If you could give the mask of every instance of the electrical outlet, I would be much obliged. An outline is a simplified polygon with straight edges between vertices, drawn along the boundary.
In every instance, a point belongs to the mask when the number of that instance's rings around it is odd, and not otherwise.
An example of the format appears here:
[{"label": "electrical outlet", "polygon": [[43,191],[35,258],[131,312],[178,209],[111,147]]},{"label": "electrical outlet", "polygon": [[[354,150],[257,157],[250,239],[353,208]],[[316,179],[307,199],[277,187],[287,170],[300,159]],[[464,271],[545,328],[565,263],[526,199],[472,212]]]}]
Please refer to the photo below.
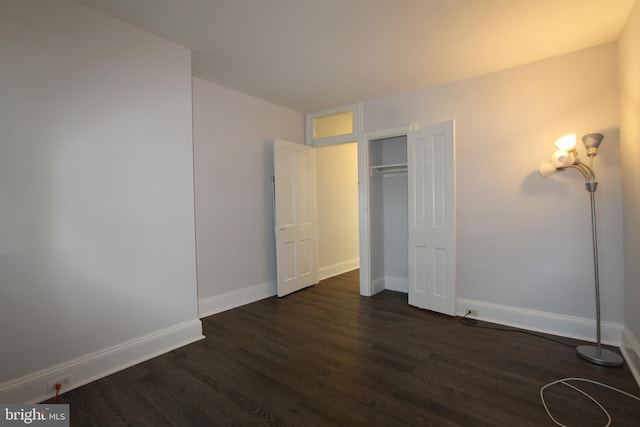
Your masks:
[{"label": "electrical outlet", "polygon": [[467,308],[465,310],[465,314],[469,316],[477,317],[478,315],[478,310]]},{"label": "electrical outlet", "polygon": [[61,388],[60,391],[66,390],[66,389],[70,388],[71,382],[71,375],[66,375],[55,380],[47,382],[46,387],[47,385],[47,391],[50,392],[56,392],[56,387],[55,389],[56,384],[61,384]]}]

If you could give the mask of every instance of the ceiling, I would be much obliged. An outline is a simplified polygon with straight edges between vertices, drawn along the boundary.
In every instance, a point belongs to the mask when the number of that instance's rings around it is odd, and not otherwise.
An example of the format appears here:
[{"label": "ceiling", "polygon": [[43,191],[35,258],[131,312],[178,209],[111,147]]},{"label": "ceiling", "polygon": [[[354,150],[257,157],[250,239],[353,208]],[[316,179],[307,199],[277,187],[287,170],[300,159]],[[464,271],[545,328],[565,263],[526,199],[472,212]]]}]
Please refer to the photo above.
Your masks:
[{"label": "ceiling", "polygon": [[611,42],[617,39],[636,0],[129,0],[77,0],[82,3],[186,47],[192,50],[192,71],[195,76],[303,113],[312,112],[488,73]]}]

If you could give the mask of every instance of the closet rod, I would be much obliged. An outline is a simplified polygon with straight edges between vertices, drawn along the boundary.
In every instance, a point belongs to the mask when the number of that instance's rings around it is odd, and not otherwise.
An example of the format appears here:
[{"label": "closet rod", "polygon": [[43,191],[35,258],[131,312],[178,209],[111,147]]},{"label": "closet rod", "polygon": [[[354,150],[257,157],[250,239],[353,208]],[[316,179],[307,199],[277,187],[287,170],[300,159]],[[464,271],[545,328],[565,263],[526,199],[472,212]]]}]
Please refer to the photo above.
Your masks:
[{"label": "closet rod", "polygon": [[371,175],[374,176],[384,175],[391,174],[400,174],[407,173],[407,164],[394,164],[392,165],[387,165],[371,166],[370,171],[371,169]]}]

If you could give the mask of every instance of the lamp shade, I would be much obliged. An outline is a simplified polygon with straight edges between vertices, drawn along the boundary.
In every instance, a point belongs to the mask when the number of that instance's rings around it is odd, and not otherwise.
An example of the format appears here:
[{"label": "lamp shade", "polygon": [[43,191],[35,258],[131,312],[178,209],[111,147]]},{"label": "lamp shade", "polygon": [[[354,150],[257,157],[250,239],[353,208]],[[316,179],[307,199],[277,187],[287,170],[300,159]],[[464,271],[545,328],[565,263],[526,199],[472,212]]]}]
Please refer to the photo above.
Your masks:
[{"label": "lamp shade", "polygon": [[550,163],[556,168],[564,167],[569,158],[569,154],[566,150],[560,149],[554,152],[551,158]]},{"label": "lamp shade", "polygon": [[550,162],[554,167],[559,168],[565,167],[576,163],[576,159],[575,155],[571,152],[567,152],[566,150],[557,150],[553,154],[551,158]]},{"label": "lamp shade", "polygon": [[542,162],[544,163],[540,163],[539,170],[540,175],[545,178],[552,175],[557,172],[557,168],[554,166],[549,162]]},{"label": "lamp shade", "polygon": [[602,141],[604,137],[602,134],[596,133],[591,134],[583,135],[582,140],[587,151],[587,156],[592,157],[597,155],[598,148]]},{"label": "lamp shade", "polygon": [[556,140],[554,144],[558,149],[567,151],[571,151],[575,149],[576,143],[576,134],[569,134],[563,136]]}]

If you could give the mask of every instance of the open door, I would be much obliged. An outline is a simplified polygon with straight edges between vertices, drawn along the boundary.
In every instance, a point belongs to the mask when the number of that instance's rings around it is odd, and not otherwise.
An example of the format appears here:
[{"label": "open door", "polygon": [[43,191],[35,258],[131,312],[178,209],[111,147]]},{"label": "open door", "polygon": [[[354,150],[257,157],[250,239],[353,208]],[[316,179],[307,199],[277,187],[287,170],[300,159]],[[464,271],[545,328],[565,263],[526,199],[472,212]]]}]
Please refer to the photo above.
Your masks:
[{"label": "open door", "polygon": [[422,308],[450,315],[455,315],[455,195],[454,120],[408,132],[407,138],[408,147],[409,233],[409,304]]},{"label": "open door", "polygon": [[311,285],[318,283],[318,272],[316,250],[315,197],[315,165],[314,148],[307,146],[275,139],[274,144],[274,178],[275,228],[277,267],[277,295],[281,297]]}]

